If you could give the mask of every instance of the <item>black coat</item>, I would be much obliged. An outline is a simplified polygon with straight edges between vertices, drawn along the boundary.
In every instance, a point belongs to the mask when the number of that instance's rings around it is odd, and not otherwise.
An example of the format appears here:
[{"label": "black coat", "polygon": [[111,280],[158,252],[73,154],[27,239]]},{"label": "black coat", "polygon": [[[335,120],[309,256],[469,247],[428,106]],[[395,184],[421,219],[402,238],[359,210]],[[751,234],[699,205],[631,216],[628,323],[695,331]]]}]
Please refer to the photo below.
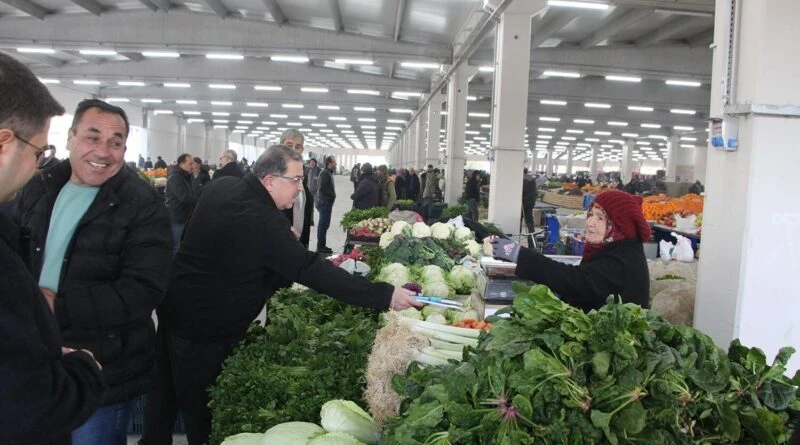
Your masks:
[{"label": "black coat", "polygon": [[[155,332],[151,315],[166,291],[171,259],[172,238],[167,211],[159,194],[126,166],[101,186],[95,199],[79,223],[65,255],[55,306],[55,313],[66,347],[91,350],[103,367],[103,373],[110,388],[106,396],[105,404],[127,401],[147,391],[154,362]],[[13,210],[15,222],[32,230],[32,266],[34,277],[38,278],[42,268],[51,213],[59,192],[72,175],[69,160],[65,160],[35,176],[23,189]]]},{"label": "black coat", "polygon": [[21,445],[36,444],[68,444],[71,431],[81,425],[102,404],[105,386],[102,375],[86,352],[78,351],[62,356],[61,351],[62,342],[55,319],[23,259],[19,254],[22,239],[19,228],[0,213],[0,339],[0,353],[3,358],[0,362],[0,379],[2,386],[0,393],[0,443]]},{"label": "black coat", "polygon": [[395,178],[396,199],[406,199],[407,193],[406,180],[406,176],[397,175]]},{"label": "black coat", "polygon": [[369,174],[365,175],[362,175],[355,192],[350,196],[354,203],[353,207],[357,209],[366,209],[378,206],[379,204],[379,190],[378,181],[374,174]]},{"label": "black coat", "polygon": [[534,208],[537,196],[537,187],[536,183],[535,178],[529,175],[525,175],[523,178],[522,195],[522,205],[526,208]]},{"label": "black coat", "polygon": [[218,341],[237,341],[243,338],[250,323],[257,317],[268,298],[279,288],[297,282],[350,304],[382,310],[389,306],[393,287],[384,283],[372,283],[365,279],[353,276],[304,248],[291,233],[289,224],[257,177],[248,176],[243,179],[228,178],[212,182],[203,193],[184,233],[184,240],[176,257],[168,293],[160,311],[172,333],[183,339],[195,342]]},{"label": "black coat", "polygon": [[416,174],[406,176],[406,180],[407,198],[411,199],[416,201],[419,197],[420,189],[420,177]]},{"label": "black coat", "polygon": [[173,172],[168,179],[165,191],[165,200],[166,206],[169,212],[170,219],[173,224],[185,224],[188,220],[191,214],[196,201],[196,190],[192,183],[193,179],[191,174],[178,167]]},{"label": "black coat", "polygon": [[208,169],[204,166],[201,166],[197,176],[193,179],[192,184],[197,197],[205,184],[206,185],[211,179]]},{"label": "black coat", "polygon": [[159,159],[155,162],[154,167],[156,169],[167,168],[167,166],[166,162],[162,159]]},{"label": "black coat", "polygon": [[635,240],[623,240],[600,249],[591,259],[582,262],[579,266],[566,265],[548,258],[535,251],[522,248],[517,262],[516,275],[524,279],[547,285],[566,302],[585,311],[598,308],[604,305],[609,295],[620,295],[623,302],[635,303],[645,308],[649,307],[649,272],[642,243]]},{"label": "black coat", "polygon": [[480,187],[478,180],[473,178],[470,178],[465,185],[464,193],[463,197],[467,200],[471,199],[480,200],[480,191],[479,187]]},{"label": "black coat", "polygon": [[336,200],[336,193],[332,174],[330,170],[324,167],[320,173],[318,179],[319,186],[316,197],[317,200],[332,203]]},{"label": "black coat", "polygon": [[239,165],[235,162],[230,162],[214,172],[213,179],[215,180],[226,176],[243,177],[243,173]]}]

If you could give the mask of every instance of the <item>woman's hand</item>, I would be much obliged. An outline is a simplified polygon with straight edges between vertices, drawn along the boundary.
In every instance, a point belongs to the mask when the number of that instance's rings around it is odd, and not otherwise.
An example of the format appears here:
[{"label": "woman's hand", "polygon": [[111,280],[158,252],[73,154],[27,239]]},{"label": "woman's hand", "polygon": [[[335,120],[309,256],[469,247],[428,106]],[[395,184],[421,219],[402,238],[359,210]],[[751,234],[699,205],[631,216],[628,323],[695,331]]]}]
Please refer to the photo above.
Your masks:
[{"label": "woman's hand", "polygon": [[410,290],[400,287],[395,287],[392,296],[390,308],[396,310],[402,310],[407,309],[410,307],[421,307],[424,305],[415,299],[416,293]]},{"label": "woman's hand", "polygon": [[489,246],[491,247],[491,254],[494,259],[515,263],[516,263],[520,252],[521,245],[513,241],[493,236],[492,236],[487,238]]}]

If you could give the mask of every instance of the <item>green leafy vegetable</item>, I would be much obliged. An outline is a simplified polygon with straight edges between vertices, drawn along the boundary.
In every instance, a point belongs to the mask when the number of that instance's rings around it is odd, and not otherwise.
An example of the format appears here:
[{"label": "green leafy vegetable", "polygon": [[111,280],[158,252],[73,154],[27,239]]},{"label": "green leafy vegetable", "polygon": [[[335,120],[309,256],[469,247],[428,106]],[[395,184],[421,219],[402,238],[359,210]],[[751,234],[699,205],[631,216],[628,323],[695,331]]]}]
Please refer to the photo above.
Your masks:
[{"label": "green leafy vegetable", "polygon": [[389,211],[384,207],[374,207],[367,209],[352,209],[344,214],[340,223],[341,227],[345,230],[348,230],[356,226],[358,222],[365,220],[376,218],[384,218],[388,217]]}]

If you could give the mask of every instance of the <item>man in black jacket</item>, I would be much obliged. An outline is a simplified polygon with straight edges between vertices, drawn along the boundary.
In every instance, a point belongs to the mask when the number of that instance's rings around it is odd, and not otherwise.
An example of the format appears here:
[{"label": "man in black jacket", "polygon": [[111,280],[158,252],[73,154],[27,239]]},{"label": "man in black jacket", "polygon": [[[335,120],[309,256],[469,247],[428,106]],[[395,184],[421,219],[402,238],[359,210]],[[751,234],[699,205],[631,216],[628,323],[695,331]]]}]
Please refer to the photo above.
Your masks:
[{"label": "man in black jacket", "polygon": [[406,186],[407,190],[406,194],[407,198],[417,202],[419,198],[420,192],[420,179],[416,172],[414,168],[410,168],[406,177]]},{"label": "man in black jacket", "polygon": [[[299,241],[303,246],[308,247],[310,236],[310,228],[313,218],[314,200],[313,195],[308,187],[308,169],[304,167],[303,172],[303,181],[302,181],[304,192],[298,198],[293,208],[285,210],[285,214],[295,231],[297,232]],[[302,156],[304,149],[304,136],[299,130],[290,128],[281,135],[280,144],[286,145]]]},{"label": "man in black jacket", "polygon": [[127,116],[121,108],[93,99],[83,101],[78,105],[68,136],[69,159],[54,165],[28,183],[18,197],[14,209],[16,222],[31,229],[33,271],[48,302],[52,306],[66,346],[89,349],[103,367],[103,373],[110,388],[100,409],[72,434],[73,445],[113,445],[126,443],[126,423],[116,420],[127,418],[135,398],[147,390],[155,356],[154,327],[151,315],[165,292],[171,256],[171,238],[167,211],[159,194],[124,165],[125,142],[129,131]]},{"label": "man in black jacket", "polygon": [[243,177],[243,173],[237,161],[238,157],[236,151],[229,149],[222,153],[219,159],[219,169],[214,172],[212,180],[215,180],[226,176]]},{"label": "man in black jacket", "polygon": [[169,177],[167,183],[165,191],[165,203],[169,212],[173,241],[173,254],[177,253],[185,225],[191,214],[197,199],[193,182],[192,172],[194,163],[193,157],[189,154],[183,153],[177,159],[177,166]]},{"label": "man in black jacket", "polygon": [[366,209],[379,206],[379,191],[378,180],[370,163],[364,163],[361,167],[361,171],[359,183],[357,189],[351,196],[354,209]]},{"label": "man in black jacket", "polygon": [[167,168],[167,164],[166,163],[162,158],[161,156],[157,156],[157,159],[154,165],[154,168],[157,169],[165,169]]},{"label": "man in black jacket", "polygon": [[[175,399],[183,417],[190,445],[199,445],[207,442],[211,427],[211,416],[207,388],[215,382],[224,360],[245,336],[248,326],[258,315],[271,295],[280,288],[298,282],[350,304],[381,310],[389,308],[402,309],[415,305],[412,292],[383,283],[373,283],[360,277],[355,277],[304,248],[296,239],[282,211],[292,207],[302,190],[303,168],[301,155],[286,146],[277,145],[269,148],[256,161],[253,174],[242,179],[228,178],[211,183],[203,193],[185,232],[183,243],[176,257],[167,297],[159,309],[159,338],[168,360],[154,390],[156,397],[171,397]],[[168,425],[175,421],[173,412],[159,416]],[[145,427],[144,439],[156,436]],[[142,440],[143,443],[159,445],[164,442]],[[155,418],[154,413],[146,413],[146,418]]]},{"label": "man in black jacket", "polygon": [[[29,254],[27,233],[11,222],[4,214],[0,214],[0,324],[0,355],[4,358],[0,364],[0,379],[3,388],[0,392],[0,444],[37,444],[60,445],[68,444],[71,431],[86,421],[102,402],[105,386],[99,366],[89,351],[64,348],[54,316],[26,264]],[[5,54],[0,54],[0,203],[6,203],[35,174],[38,166],[44,164],[55,152],[46,142],[51,117],[63,114],[64,109],[25,66]]]},{"label": "man in black jacket", "polygon": [[523,175],[522,198],[522,208],[523,218],[525,222],[528,233],[533,233],[534,229],[533,212],[537,197],[537,185],[534,177],[529,172],[527,168],[524,168]]},{"label": "man in black jacket", "polygon": [[318,186],[315,205],[319,213],[319,219],[317,227],[317,252],[322,253],[332,253],[332,249],[326,246],[327,236],[327,232],[330,226],[332,209],[336,196],[333,175],[337,166],[336,159],[332,156],[325,157],[325,165],[323,170],[319,174],[318,179]]}]

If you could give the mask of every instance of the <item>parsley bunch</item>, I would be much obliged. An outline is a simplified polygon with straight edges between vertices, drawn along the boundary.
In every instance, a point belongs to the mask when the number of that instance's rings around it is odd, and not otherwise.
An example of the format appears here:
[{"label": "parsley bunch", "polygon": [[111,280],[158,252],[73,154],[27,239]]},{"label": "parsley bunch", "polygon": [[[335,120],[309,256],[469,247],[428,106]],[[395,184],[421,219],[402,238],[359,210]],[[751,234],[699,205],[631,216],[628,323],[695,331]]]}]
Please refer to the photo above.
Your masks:
[{"label": "parsley bunch", "polygon": [[403,376],[395,376],[393,387],[404,398],[400,416],[388,422],[385,445],[458,444],[760,444],[787,443],[800,411],[800,373],[792,379],[785,377],[786,365],[794,349],[783,348],[770,367],[762,350],[732,343],[727,355],[706,335],[691,327],[672,325],[655,313],[635,305],[612,302],[587,314],[560,301],[545,286],[516,286],[517,297],[507,319],[495,319],[492,331],[482,334],[478,348],[469,350],[465,362],[436,367],[411,366]]},{"label": "parsley bunch", "polygon": [[326,402],[333,399],[360,400],[365,384],[364,374],[368,355],[379,325],[377,312],[350,306],[315,292],[284,289],[273,295],[267,326],[252,325],[245,340],[226,361],[214,387],[210,390],[212,415],[212,444],[218,444],[227,436],[244,432],[263,432],[277,424],[290,421],[318,422],[320,408]]}]

